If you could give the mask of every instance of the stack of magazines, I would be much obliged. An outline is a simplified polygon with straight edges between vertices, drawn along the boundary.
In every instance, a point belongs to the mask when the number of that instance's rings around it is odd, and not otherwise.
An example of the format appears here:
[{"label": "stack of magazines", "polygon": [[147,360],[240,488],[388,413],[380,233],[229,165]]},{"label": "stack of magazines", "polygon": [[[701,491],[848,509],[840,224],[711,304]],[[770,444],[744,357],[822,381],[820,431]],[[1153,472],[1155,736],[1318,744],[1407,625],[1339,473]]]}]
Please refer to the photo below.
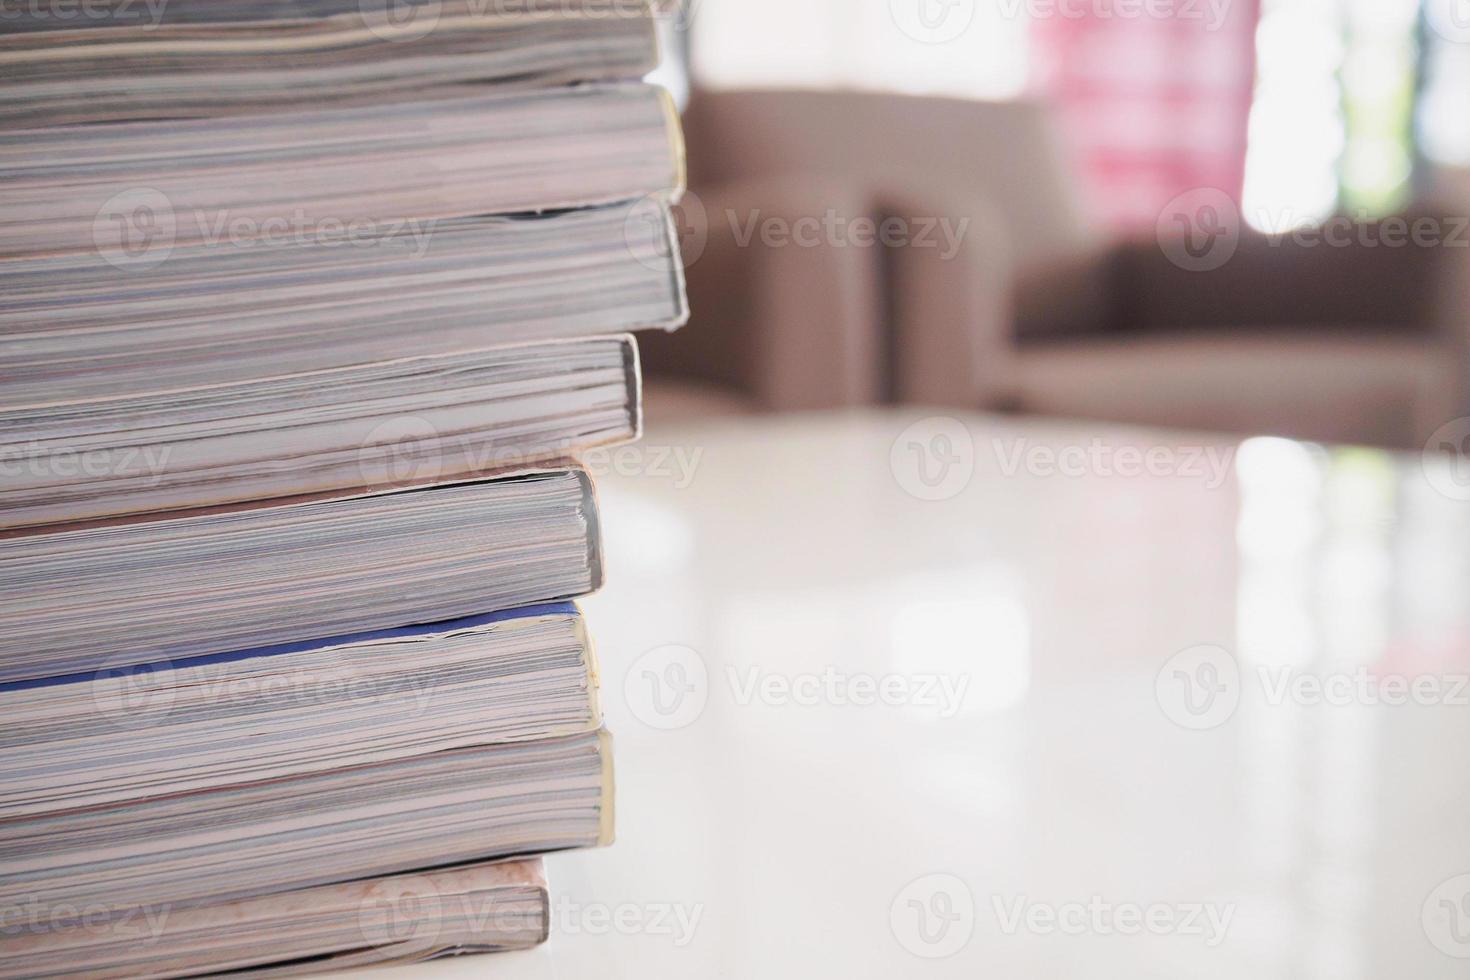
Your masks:
[{"label": "stack of magazines", "polygon": [[227,971],[271,976],[533,945],[547,937],[549,898],[538,854],[608,843],[613,829],[611,763],[588,632],[573,600],[598,588],[604,571],[596,499],[578,453],[635,439],[641,426],[635,329],[679,327],[687,316],[668,205],[683,183],[677,120],[666,94],[638,81],[656,65],[653,14],[643,5],[587,0],[211,0],[100,3],[33,7],[0,25],[0,668],[0,976],[177,977]]}]

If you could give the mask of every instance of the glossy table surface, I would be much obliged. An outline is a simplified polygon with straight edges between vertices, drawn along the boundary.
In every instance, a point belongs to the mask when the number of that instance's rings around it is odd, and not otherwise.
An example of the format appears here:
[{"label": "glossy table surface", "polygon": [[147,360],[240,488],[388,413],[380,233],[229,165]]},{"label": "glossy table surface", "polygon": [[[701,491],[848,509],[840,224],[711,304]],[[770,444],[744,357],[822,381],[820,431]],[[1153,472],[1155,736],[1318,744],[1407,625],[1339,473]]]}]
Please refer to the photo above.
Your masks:
[{"label": "glossy table surface", "polygon": [[792,977],[1464,978],[1470,975],[1470,459],[1331,450],[1267,438],[1237,442],[1099,426],[904,412],[706,423],[651,431],[642,446],[589,460],[603,493],[610,585],[585,605],[602,660],[606,721],[616,737],[619,841],[612,849],[550,857],[553,939],[535,951],[360,974],[375,977],[631,978]]}]

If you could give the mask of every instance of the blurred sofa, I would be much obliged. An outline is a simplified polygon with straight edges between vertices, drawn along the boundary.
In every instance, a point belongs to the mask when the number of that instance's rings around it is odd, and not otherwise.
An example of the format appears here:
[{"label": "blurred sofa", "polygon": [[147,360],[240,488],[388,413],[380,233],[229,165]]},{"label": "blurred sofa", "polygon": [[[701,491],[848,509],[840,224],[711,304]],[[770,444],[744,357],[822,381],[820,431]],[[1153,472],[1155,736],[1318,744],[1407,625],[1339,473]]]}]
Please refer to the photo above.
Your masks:
[{"label": "blurred sofa", "polygon": [[1154,241],[1123,242],[1067,265],[1035,268],[1016,283],[1014,313],[988,326],[993,347],[1020,349],[1013,399],[1022,411],[1244,433],[1269,433],[1305,439],[1420,450],[1439,426],[1470,411],[1470,303],[1470,251],[1374,245],[1376,229],[1343,226],[1340,247],[1245,232],[1229,262],[1206,273],[1179,268]]},{"label": "blurred sofa", "polygon": [[[1470,249],[1305,245],[1245,232],[1234,255],[1218,270],[1193,273],[1173,263],[1154,239],[1106,244],[1084,219],[1044,110],[1026,102],[993,103],[858,93],[738,91],[694,94],[685,118],[692,192],[705,213],[701,253],[687,270],[694,317],[686,331],[647,346],[651,412],[659,412],[661,386],[722,391],[739,410],[784,410],[892,401],[1419,448],[1435,427],[1470,410]],[[739,241],[738,228],[754,214],[792,218],[831,213],[968,223],[959,251],[838,245],[804,248]]]},{"label": "blurred sofa", "polygon": [[[689,327],[677,334],[643,339],[650,416],[708,413],[721,410],[782,411],[867,405],[910,397],[929,384],[928,399],[967,400],[977,379],[964,377],[960,389],[941,393],[936,386],[950,379],[927,363],[959,351],[984,376],[1003,368],[970,346],[981,338],[968,325],[995,317],[991,306],[1003,281],[987,282],[977,245],[1003,223],[991,217],[991,193],[1030,231],[1026,243],[1041,252],[1074,249],[1087,234],[1074,201],[1023,193],[1033,178],[1025,159],[1053,160],[1049,134],[1027,107],[996,104],[990,132],[975,129],[970,102],[924,100],[935,113],[928,121],[909,118],[914,100],[830,93],[695,91],[684,117],[692,208],[684,209],[686,272],[693,314]],[[791,223],[835,213],[847,221],[905,211],[915,215],[952,215],[960,204],[974,211],[964,244],[971,272],[964,276],[929,252],[858,247],[768,247],[761,237],[740,241],[750,221]],[[953,327],[926,345],[904,336],[903,323],[943,316]],[[987,152],[999,129],[1025,149],[1012,155]],[[895,308],[892,284],[906,282],[907,308]],[[936,184],[935,171],[948,166],[948,178]]]}]

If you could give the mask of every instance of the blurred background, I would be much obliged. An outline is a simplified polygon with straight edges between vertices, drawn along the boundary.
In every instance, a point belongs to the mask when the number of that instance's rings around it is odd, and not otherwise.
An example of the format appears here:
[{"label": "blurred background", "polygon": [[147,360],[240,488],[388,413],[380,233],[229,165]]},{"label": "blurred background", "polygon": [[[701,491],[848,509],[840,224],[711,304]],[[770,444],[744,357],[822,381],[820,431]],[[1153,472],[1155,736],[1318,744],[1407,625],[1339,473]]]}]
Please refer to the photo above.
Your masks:
[{"label": "blurred background", "polygon": [[687,330],[646,343],[650,428],[670,419],[884,404],[917,404],[1418,449],[1447,422],[1470,410],[1470,0],[687,0],[667,11],[663,81],[678,93],[686,127],[690,191],[678,216],[694,319]]}]

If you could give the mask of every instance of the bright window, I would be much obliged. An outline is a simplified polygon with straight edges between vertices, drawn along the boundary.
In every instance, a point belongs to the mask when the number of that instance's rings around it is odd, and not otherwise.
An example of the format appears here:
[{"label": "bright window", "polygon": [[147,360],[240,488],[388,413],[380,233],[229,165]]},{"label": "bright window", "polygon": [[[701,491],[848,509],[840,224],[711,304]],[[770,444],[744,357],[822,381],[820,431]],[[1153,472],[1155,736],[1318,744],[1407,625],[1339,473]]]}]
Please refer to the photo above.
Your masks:
[{"label": "bright window", "polygon": [[[696,82],[712,88],[788,87],[866,89],[993,99],[1013,98],[1024,92],[1028,79],[1028,22],[1025,3],[1016,0],[955,4],[946,0],[698,0],[692,20],[692,60]],[[963,30],[930,33],[902,21],[906,13],[925,18],[916,25],[943,23],[938,17],[963,17]]]},{"label": "bright window", "polygon": [[1413,109],[1415,93],[1419,0],[1263,0],[1257,47],[1258,81],[1251,122],[1244,204],[1246,219],[1259,229],[1278,232],[1322,220],[1340,209],[1365,216],[1382,215],[1402,205],[1410,195],[1413,158]]},{"label": "bright window", "polygon": [[1470,4],[1460,0],[1426,0],[1428,7],[1426,38],[1425,88],[1419,110],[1419,128],[1422,148],[1426,156],[1435,163],[1464,167],[1470,166],[1470,113],[1466,104],[1470,89]]}]

